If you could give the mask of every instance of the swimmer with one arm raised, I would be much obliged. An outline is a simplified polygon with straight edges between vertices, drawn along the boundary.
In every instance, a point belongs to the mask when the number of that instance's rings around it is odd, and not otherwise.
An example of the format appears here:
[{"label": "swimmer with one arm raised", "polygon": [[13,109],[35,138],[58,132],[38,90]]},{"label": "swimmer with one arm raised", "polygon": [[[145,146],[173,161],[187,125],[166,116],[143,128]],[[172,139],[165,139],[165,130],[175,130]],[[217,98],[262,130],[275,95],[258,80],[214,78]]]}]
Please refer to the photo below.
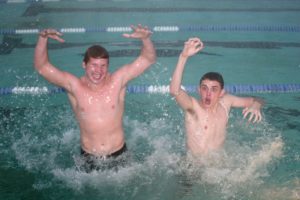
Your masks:
[{"label": "swimmer with one arm raised", "polygon": [[185,90],[181,88],[181,83],[184,70],[188,58],[196,54],[204,48],[203,42],[198,38],[190,38],[185,42],[184,47],[179,57],[177,65],[173,74],[170,86],[170,93],[175,99],[179,106],[183,109],[185,117],[186,139],[187,147],[188,151],[192,153],[192,155],[203,155],[221,148],[226,138],[226,128],[229,116],[229,112],[232,107],[243,108],[243,117],[248,119],[249,122],[260,122],[262,118],[261,109],[263,102],[259,99],[251,97],[239,97],[226,93],[224,89],[224,83],[222,75],[216,72],[209,72],[203,75],[199,82],[198,92],[201,99],[197,99],[189,95]]},{"label": "swimmer with one arm raised", "polygon": [[153,64],[156,62],[156,52],[153,44],[150,38],[152,33],[148,28],[138,24],[138,26],[131,26],[133,33],[127,33],[122,35],[126,38],[141,40],[142,45],[140,55],[131,63],[123,65],[119,69],[112,73],[109,72],[109,55],[106,49],[99,45],[94,45],[88,48],[85,53],[82,64],[85,74],[79,78],[68,72],[60,70],[51,63],[48,58],[47,42],[49,38],[56,40],[60,42],[64,42],[61,33],[53,29],[46,29],[40,32],[35,50],[34,61],[34,66],[38,73],[51,83],[63,88],[67,93],[71,106],[74,112],[80,128],[81,149],[82,155],[88,159],[88,168],[91,168],[96,164],[91,161],[94,157],[99,158],[115,157],[126,151],[126,146],[124,136],[123,121],[124,105],[127,83],[141,74]]}]

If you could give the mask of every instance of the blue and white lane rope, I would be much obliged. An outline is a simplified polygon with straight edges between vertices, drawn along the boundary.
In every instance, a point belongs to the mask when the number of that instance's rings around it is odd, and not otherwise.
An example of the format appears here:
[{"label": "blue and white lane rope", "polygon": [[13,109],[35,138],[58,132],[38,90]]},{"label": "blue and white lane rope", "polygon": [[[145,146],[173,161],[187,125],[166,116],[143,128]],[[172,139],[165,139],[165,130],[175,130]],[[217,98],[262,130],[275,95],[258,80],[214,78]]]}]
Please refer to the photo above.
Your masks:
[{"label": "blue and white lane rope", "polygon": [[[226,85],[225,88],[226,91],[233,94],[243,94],[264,93],[295,93],[300,92],[300,84],[267,84],[259,85],[245,84],[241,85],[237,84],[238,85]],[[64,89],[57,87],[51,87],[53,88],[45,87],[2,87],[0,90],[0,96],[9,95],[37,95],[50,94],[63,93]],[[169,94],[169,85],[129,85],[127,88],[127,92],[133,94]],[[197,85],[188,85],[183,88],[190,93],[197,93]]]},{"label": "blue and white lane rope", "polygon": [[[237,24],[230,24],[226,25],[196,25],[174,26],[154,26],[149,28],[154,32],[296,32],[296,33],[300,32],[300,25],[259,25],[247,24],[243,25]],[[132,29],[128,26],[110,26],[108,27],[71,27],[59,28],[58,30],[63,33],[85,33],[102,32],[111,33],[128,32]],[[0,29],[0,35],[28,34],[38,34],[42,29],[29,29],[23,28],[25,29]]]}]

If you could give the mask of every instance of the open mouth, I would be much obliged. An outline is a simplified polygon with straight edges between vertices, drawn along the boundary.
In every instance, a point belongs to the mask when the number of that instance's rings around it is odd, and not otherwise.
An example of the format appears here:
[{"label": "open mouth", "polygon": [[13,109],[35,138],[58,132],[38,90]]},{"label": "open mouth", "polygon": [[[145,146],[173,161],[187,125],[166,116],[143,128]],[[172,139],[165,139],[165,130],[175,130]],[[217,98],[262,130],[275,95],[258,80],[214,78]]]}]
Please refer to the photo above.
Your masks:
[{"label": "open mouth", "polygon": [[101,74],[97,73],[95,73],[91,76],[95,79],[100,79],[101,78]]},{"label": "open mouth", "polygon": [[211,103],[211,99],[207,98],[206,97],[204,101],[205,105],[210,105]]}]

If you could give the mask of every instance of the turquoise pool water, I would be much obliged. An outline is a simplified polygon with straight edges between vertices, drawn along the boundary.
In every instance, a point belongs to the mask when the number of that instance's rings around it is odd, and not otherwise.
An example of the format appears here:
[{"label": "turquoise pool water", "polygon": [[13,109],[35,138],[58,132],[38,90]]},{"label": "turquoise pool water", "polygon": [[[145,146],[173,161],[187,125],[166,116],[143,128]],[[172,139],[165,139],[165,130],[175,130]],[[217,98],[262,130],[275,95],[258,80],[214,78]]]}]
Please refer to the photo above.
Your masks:
[{"label": "turquoise pool water", "polygon": [[[80,76],[83,72],[81,68],[82,54],[87,47],[94,43],[103,44],[111,53],[111,72],[134,58],[138,51],[139,43],[121,37],[122,30],[130,25],[139,23],[149,26],[154,32],[153,36],[158,56],[157,63],[143,75],[131,82],[130,86],[167,86],[184,42],[188,37],[195,36],[201,37],[206,46],[203,52],[189,60],[183,83],[187,85],[196,85],[201,75],[209,70],[222,72],[227,86],[251,85],[254,89],[258,85],[281,85],[300,84],[300,34],[300,1],[295,0],[229,1],[176,0],[146,1],[129,0],[109,1],[98,1],[57,1],[53,2],[39,1],[0,1],[0,30],[2,42],[0,48],[0,65],[2,72],[0,83],[0,198],[5,199],[174,199],[246,199],[264,200],[269,199],[300,199],[300,122],[300,93],[297,89],[249,91],[242,87],[239,95],[251,95],[265,98],[264,121],[257,125],[249,125],[241,118],[241,110],[231,110],[228,128],[228,135],[223,151],[206,159],[200,167],[185,160],[185,138],[181,112],[168,92],[152,93],[148,90],[127,94],[124,124],[128,148],[132,155],[130,165],[115,171],[110,170],[88,174],[80,172],[76,169],[76,162],[79,156],[79,130],[65,94],[61,92],[45,93],[32,88],[53,88],[33,71],[33,53],[36,40],[36,30],[49,27],[65,30],[64,36],[66,43],[62,45],[51,41],[49,54],[53,63],[63,69]],[[29,88],[24,92],[12,88]]]}]

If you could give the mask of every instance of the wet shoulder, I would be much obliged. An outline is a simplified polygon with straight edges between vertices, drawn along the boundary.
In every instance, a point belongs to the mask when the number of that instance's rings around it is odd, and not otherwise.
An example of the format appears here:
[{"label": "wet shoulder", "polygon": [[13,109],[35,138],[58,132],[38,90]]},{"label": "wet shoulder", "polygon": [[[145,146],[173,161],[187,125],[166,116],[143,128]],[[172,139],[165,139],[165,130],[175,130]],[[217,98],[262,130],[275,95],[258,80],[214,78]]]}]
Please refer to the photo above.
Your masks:
[{"label": "wet shoulder", "polygon": [[231,106],[231,96],[229,94],[225,94],[221,99],[220,97],[219,103],[221,107],[224,111],[227,117],[228,118],[229,118],[229,114]]}]

